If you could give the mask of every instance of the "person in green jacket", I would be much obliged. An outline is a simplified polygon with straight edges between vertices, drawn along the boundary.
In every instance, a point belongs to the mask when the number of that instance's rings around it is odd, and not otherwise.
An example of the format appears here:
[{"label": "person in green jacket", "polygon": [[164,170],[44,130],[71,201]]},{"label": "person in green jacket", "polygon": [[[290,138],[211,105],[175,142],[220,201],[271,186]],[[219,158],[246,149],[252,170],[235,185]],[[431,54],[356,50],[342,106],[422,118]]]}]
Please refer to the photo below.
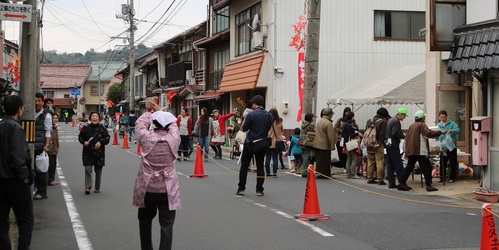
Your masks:
[{"label": "person in green jacket", "polygon": [[449,183],[455,182],[457,175],[458,168],[457,153],[457,141],[456,134],[460,133],[460,129],[456,123],[448,118],[448,113],[444,110],[439,111],[439,119],[440,121],[437,125],[442,132],[438,140],[443,141],[446,135],[449,133],[455,146],[452,150],[442,145],[442,150],[446,151],[446,155],[443,159],[443,166],[446,166],[447,162],[450,161],[450,172]]}]

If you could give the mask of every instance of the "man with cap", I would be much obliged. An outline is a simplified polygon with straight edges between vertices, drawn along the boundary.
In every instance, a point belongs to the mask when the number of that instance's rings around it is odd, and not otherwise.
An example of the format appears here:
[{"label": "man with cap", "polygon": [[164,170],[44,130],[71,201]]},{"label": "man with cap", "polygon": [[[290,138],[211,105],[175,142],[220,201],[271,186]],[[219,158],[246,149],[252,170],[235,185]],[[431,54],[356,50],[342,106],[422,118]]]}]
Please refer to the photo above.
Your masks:
[{"label": "man with cap", "polygon": [[331,171],[330,167],[331,157],[331,151],[335,149],[336,143],[336,133],[334,130],[334,126],[332,123],[333,112],[331,108],[326,108],[321,111],[321,118],[318,122],[315,131],[315,135],[313,145],[316,161],[316,170],[319,175],[318,176],[319,179],[327,178],[331,177]]},{"label": "man with cap", "polygon": [[432,174],[431,176],[432,166],[429,157],[430,148],[428,138],[434,138],[441,135],[443,131],[431,131],[425,123],[426,114],[422,110],[418,110],[415,114],[415,121],[409,128],[406,136],[405,155],[408,159],[408,164],[404,171],[403,175],[398,186],[398,190],[407,191],[412,189],[406,183],[414,168],[416,162],[418,162],[425,179],[426,189],[429,192],[439,190],[432,186]]},{"label": "man with cap", "polygon": [[[385,173],[384,168],[384,145],[386,137],[386,127],[387,121],[391,118],[386,108],[381,107],[377,110],[377,114],[373,118],[368,120],[366,124],[366,131],[369,126],[375,125],[377,146],[376,148],[367,147],[367,160],[368,158],[367,175],[368,179],[367,183],[370,184],[386,185],[387,184],[383,181]],[[374,174],[376,168],[376,176],[379,181],[375,181]]]},{"label": "man with cap", "polygon": [[[176,171],[176,156],[180,143],[180,133],[176,122],[177,118],[170,113],[161,111],[159,107],[154,103],[150,103],[153,113],[147,112],[140,116],[136,122],[136,138],[141,148],[141,161],[135,182],[133,197],[133,205],[138,207],[138,213],[141,249],[153,249],[152,238],[152,222],[159,209],[159,222],[161,230],[160,243],[159,249],[172,249],[173,225],[175,220],[176,210],[181,208],[178,177]],[[154,130],[149,130],[150,125]]]},{"label": "man with cap", "polygon": [[218,109],[214,109],[213,112],[213,126],[212,131],[213,129],[212,137],[210,141],[210,145],[214,151],[215,155],[214,159],[222,159],[222,150],[221,146],[226,143],[225,142],[225,137],[226,129],[225,122],[226,120],[234,115],[234,112],[224,115],[220,115],[220,113]]},{"label": "man with cap", "polygon": [[235,195],[243,195],[246,188],[246,184],[248,168],[251,161],[254,157],[257,168],[256,195],[260,196],[264,195],[263,190],[264,192],[263,184],[265,179],[264,164],[264,158],[270,142],[268,146],[259,150],[253,149],[252,145],[262,140],[267,140],[268,132],[272,126],[273,118],[271,114],[264,109],[265,102],[262,96],[258,95],[255,95],[252,100],[252,107],[253,111],[249,112],[241,127],[242,131],[247,133],[241,157],[241,165],[239,173],[239,178],[238,189]]},{"label": "man with cap", "polygon": [[401,128],[401,121],[408,117],[407,108],[402,107],[397,110],[397,114],[388,121],[386,131],[387,140],[386,142],[387,164],[387,177],[389,188],[396,188],[394,172],[395,172],[399,183],[403,174],[403,166],[399,147],[401,140],[405,138]]}]

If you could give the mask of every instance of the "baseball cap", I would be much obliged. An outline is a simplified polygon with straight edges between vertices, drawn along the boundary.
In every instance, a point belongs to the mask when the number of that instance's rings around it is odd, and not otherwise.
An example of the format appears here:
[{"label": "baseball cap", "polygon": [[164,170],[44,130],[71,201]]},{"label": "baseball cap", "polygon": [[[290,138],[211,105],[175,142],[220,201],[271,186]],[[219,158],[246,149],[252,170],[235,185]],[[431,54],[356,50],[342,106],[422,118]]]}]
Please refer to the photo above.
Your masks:
[{"label": "baseball cap", "polygon": [[407,109],[402,107],[403,108],[398,108],[397,111],[397,113],[407,115],[405,116],[409,117]]},{"label": "baseball cap", "polygon": [[220,113],[218,109],[214,109],[212,113],[216,113],[216,112]]},{"label": "baseball cap", "polygon": [[421,119],[427,115],[423,112],[425,111],[419,110],[415,113],[414,117],[415,115],[415,119]]}]

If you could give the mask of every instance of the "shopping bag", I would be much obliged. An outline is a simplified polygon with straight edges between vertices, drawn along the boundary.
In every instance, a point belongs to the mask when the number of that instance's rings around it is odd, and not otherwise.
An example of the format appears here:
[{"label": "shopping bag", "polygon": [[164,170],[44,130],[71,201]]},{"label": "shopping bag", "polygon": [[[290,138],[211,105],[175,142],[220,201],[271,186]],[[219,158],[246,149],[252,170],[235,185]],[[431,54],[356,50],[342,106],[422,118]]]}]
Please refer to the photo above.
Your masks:
[{"label": "shopping bag", "polygon": [[345,146],[347,151],[351,151],[357,149],[359,146],[359,144],[357,140],[356,139],[352,139],[354,140],[351,140],[345,144]]},{"label": "shopping bag", "polygon": [[246,133],[241,130],[239,130],[236,134],[235,138],[234,140],[239,143],[242,144],[244,143],[246,137]]},{"label": "shopping bag", "polygon": [[336,147],[335,149],[331,151],[331,163],[335,163],[340,161],[338,151]]},{"label": "shopping bag", "polygon": [[44,173],[48,171],[49,165],[49,159],[48,155],[44,150],[41,154],[36,156],[36,167],[39,172],[43,172]]},{"label": "shopping bag", "polygon": [[450,134],[446,134],[444,138],[441,143],[442,149],[446,149],[450,151],[454,150],[456,147],[456,145],[454,143]]}]

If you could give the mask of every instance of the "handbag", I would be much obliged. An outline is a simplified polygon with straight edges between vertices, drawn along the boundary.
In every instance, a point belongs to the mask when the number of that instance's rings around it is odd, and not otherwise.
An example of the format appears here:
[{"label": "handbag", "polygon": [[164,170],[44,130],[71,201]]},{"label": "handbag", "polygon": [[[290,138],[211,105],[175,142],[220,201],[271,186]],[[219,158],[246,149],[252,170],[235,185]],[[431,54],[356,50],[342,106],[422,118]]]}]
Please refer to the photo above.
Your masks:
[{"label": "handbag", "polygon": [[351,140],[345,144],[346,149],[347,151],[351,151],[357,149],[359,147],[358,142],[358,141],[354,139],[355,140]]},{"label": "handbag", "polygon": [[49,165],[49,158],[47,152],[43,151],[41,154],[36,156],[36,167],[38,171],[44,173],[48,171]]},{"label": "handbag", "polygon": [[258,153],[266,151],[269,148],[270,144],[270,138],[259,138],[261,139],[257,139],[250,142],[250,146],[253,153]]},{"label": "handbag", "polygon": [[[280,140],[281,141],[276,141],[276,145],[275,146],[276,151],[281,152],[279,151],[284,151],[285,147],[284,141]],[[276,135],[276,140],[279,138],[276,133],[274,126],[272,125],[273,130],[274,132],[275,137]]]},{"label": "handbag", "polygon": [[246,136],[246,133],[241,130],[239,130],[236,134],[235,138],[234,140],[239,143],[243,144],[245,140]]},{"label": "handbag", "polygon": [[337,147],[333,150],[331,150],[331,163],[335,163],[340,161],[338,152]]},{"label": "handbag", "polygon": [[301,138],[300,139],[300,146],[305,147],[313,147],[313,143],[315,138],[315,132],[311,131],[308,131],[305,136]]}]

